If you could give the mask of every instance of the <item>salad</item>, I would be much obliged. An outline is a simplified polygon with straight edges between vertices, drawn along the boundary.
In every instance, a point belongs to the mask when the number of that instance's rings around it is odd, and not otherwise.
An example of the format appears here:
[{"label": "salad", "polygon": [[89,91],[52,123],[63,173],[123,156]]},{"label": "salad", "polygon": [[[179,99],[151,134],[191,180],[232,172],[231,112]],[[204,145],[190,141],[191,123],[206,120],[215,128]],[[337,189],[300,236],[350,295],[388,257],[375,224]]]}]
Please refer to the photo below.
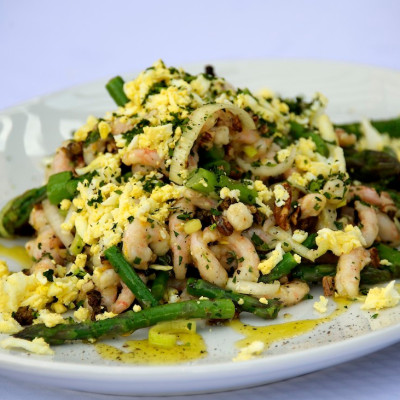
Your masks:
[{"label": "salad", "polygon": [[[29,235],[25,248],[32,260],[31,268],[11,273],[5,262],[0,262],[0,332],[13,335],[0,343],[4,347],[19,346],[38,353],[51,354],[50,346],[73,340],[90,340],[130,333],[138,329],[172,321],[191,329],[191,319],[231,320],[246,311],[264,319],[275,319],[282,308],[307,300],[311,285],[321,285],[325,294],[315,309],[326,312],[326,297],[335,296],[363,300],[363,309],[376,309],[395,306],[400,298],[394,284],[400,273],[400,230],[399,217],[400,195],[397,191],[400,173],[400,119],[333,125],[325,111],[327,99],[318,92],[309,102],[301,97],[286,99],[264,90],[256,94],[247,89],[237,89],[216,74],[210,65],[202,74],[193,75],[159,61],[128,82],[117,76],[105,85],[118,107],[100,117],[91,116],[58,149],[46,169],[46,182],[42,187],[31,189],[6,204],[0,212],[0,235],[5,238]],[[156,345],[165,345],[169,338],[161,333],[151,337]],[[391,282],[385,287],[371,287],[382,282]]]}]

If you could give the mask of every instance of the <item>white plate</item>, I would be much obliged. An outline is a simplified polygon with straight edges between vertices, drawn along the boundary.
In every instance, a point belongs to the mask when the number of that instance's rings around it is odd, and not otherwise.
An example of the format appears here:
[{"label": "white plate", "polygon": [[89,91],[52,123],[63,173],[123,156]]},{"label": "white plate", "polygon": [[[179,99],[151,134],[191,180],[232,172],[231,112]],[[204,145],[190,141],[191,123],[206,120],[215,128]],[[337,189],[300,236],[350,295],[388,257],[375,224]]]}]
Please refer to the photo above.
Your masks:
[{"label": "white plate", "polygon": [[[227,390],[271,382],[299,375],[350,360],[385,347],[400,339],[400,307],[381,311],[376,319],[371,318],[371,313],[360,310],[359,304],[354,304],[348,311],[335,319],[319,326],[311,332],[273,345],[259,358],[244,362],[232,362],[236,353],[235,342],[242,337],[228,327],[203,328],[202,334],[207,343],[209,355],[205,359],[191,363],[171,366],[133,366],[104,361],[97,354],[93,346],[88,344],[76,344],[57,347],[55,357],[42,357],[15,351],[0,350],[0,370],[2,374],[47,385],[100,393],[141,395],[182,394]],[[302,94],[310,96],[318,90],[330,98],[329,113],[334,121],[339,122],[359,119],[364,116],[377,118],[392,117],[400,112],[400,72],[371,67],[327,62],[283,60],[220,62],[215,63],[216,71],[238,87],[254,89],[267,87],[287,96]],[[40,98],[7,110],[0,114],[0,176],[3,189],[0,194],[1,206],[8,199],[28,188],[40,185],[43,177],[41,163],[42,158],[52,153],[62,140],[70,137],[71,131],[83,123],[89,114],[100,115],[114,107],[106,92],[103,81],[81,86]],[[307,301],[284,311],[299,319],[316,318],[321,317],[312,309],[313,301]],[[187,67],[190,72],[196,73],[202,70],[202,64]],[[281,317],[272,324],[289,321]],[[144,336],[146,332],[137,332],[134,337]],[[127,338],[117,341],[121,345]],[[335,307],[332,301],[330,311]]]}]

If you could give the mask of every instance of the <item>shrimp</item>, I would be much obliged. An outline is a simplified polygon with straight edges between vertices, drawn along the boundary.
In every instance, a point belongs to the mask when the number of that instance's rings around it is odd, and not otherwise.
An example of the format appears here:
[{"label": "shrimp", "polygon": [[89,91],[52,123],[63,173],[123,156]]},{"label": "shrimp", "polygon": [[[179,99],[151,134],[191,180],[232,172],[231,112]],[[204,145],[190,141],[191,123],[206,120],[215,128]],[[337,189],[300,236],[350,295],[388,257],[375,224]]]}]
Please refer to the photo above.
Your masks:
[{"label": "shrimp", "polygon": [[69,156],[67,149],[65,147],[61,147],[59,148],[58,148],[53,159],[50,170],[50,175],[66,171],[72,171],[74,170],[74,166],[72,161]]},{"label": "shrimp", "polygon": [[29,255],[36,260],[40,260],[45,257],[53,260],[59,264],[63,262],[67,255],[67,251],[62,242],[57,236],[49,224],[44,211],[41,205],[36,205],[32,210],[29,218],[29,222],[38,233],[37,237],[27,242],[25,247]]},{"label": "shrimp", "polygon": [[389,244],[394,247],[400,245],[400,233],[395,224],[389,217],[389,216],[379,211],[376,213],[377,217],[377,225],[378,233],[380,240]]},{"label": "shrimp", "polygon": [[41,230],[36,238],[31,240],[26,243],[25,247],[29,255],[36,260],[40,260],[45,257],[48,257],[53,260],[58,264],[63,263],[67,255],[67,251],[64,246],[60,239],[56,236],[52,228],[47,224],[46,227]]},{"label": "shrimp", "polygon": [[380,197],[381,200],[380,209],[383,213],[390,215],[388,216],[392,216],[396,215],[397,209],[397,208],[393,200],[388,192],[381,192]]},{"label": "shrimp", "polygon": [[54,272],[55,267],[55,263],[51,260],[48,258],[43,258],[43,259],[33,265],[32,266],[30,269],[31,274],[39,273],[41,272],[42,273],[49,270],[53,270]]},{"label": "shrimp", "polygon": [[355,201],[355,208],[358,213],[358,216],[362,225],[361,230],[363,236],[366,242],[366,247],[370,247],[375,240],[377,236],[379,231],[377,214],[374,208],[363,204],[359,201]]},{"label": "shrimp", "polygon": [[235,231],[232,235],[224,237],[222,242],[227,244],[235,253],[238,260],[238,266],[235,272],[234,276],[238,280],[242,280],[246,281],[257,282],[259,276],[259,272],[258,267],[260,260],[254,246],[251,241],[247,238],[241,235],[239,232]]},{"label": "shrimp", "polygon": [[83,157],[86,165],[89,165],[98,155],[100,153],[104,152],[106,145],[105,140],[100,139],[88,145],[83,147]]},{"label": "shrimp", "polygon": [[113,303],[114,303],[117,296],[117,290],[120,283],[120,278],[113,268],[109,262],[105,260],[101,262],[101,266],[94,269],[92,277],[93,282],[96,288],[101,294],[102,299],[102,303],[110,310]]},{"label": "shrimp", "polygon": [[396,214],[397,208],[394,202],[389,193],[384,191],[379,194],[375,189],[365,186],[359,185],[361,186],[351,186],[347,196],[347,200],[349,201],[356,197],[367,203],[375,206],[379,208],[383,212],[392,215]]},{"label": "shrimp", "polygon": [[217,209],[218,205],[218,201],[217,200],[203,195],[191,189],[186,188],[184,194],[185,198],[189,200],[195,206],[202,209],[206,210],[210,210],[213,208]]},{"label": "shrimp", "polygon": [[275,296],[274,294],[274,298],[276,298],[284,304],[282,305],[289,306],[294,305],[298,303],[309,293],[310,289],[307,283],[297,280],[295,280],[280,286],[279,290]]},{"label": "shrimp", "polygon": [[119,314],[126,310],[127,308],[131,306],[131,305],[135,299],[135,296],[130,289],[126,286],[124,282],[120,282],[122,283],[122,289],[116,301],[111,307],[111,312],[116,313],[114,314]]},{"label": "shrimp", "polygon": [[110,286],[100,291],[102,299],[102,305],[103,303],[106,307],[108,311],[112,311],[112,308],[117,298],[117,293],[118,289],[117,286]]},{"label": "shrimp", "polygon": [[315,216],[318,216],[324,208],[326,204],[326,200],[325,196],[318,194],[312,193],[304,196],[298,200],[301,211],[300,219],[304,219]]},{"label": "shrimp", "polygon": [[111,131],[112,135],[116,135],[123,134],[133,129],[135,125],[131,122],[122,122],[121,119],[115,119],[117,120],[111,122]]},{"label": "shrimp", "polygon": [[47,225],[48,227],[48,222],[46,216],[42,207],[41,204],[39,205],[35,205],[30,214],[29,219],[29,224],[38,232],[42,231]]},{"label": "shrimp", "polygon": [[170,245],[173,257],[173,264],[175,276],[178,279],[185,279],[186,273],[187,265],[191,263],[190,246],[190,237],[184,232],[182,219],[180,221],[179,216],[183,213],[193,214],[195,207],[187,199],[180,199],[175,204],[176,211],[170,216],[169,221]]},{"label": "shrimp", "polygon": [[379,195],[376,191],[375,189],[365,186],[359,185],[361,186],[351,186],[348,193],[347,198],[348,201],[352,200],[355,197],[357,197],[363,201],[369,204],[373,205],[378,206],[381,204],[381,200]]},{"label": "shrimp", "polygon": [[197,231],[191,235],[190,246],[191,254],[193,261],[199,272],[202,278],[220,287],[225,287],[228,279],[228,274],[217,258],[208,246],[208,243],[217,241],[221,237],[217,230],[212,230],[208,227],[203,231]]},{"label": "shrimp", "polygon": [[242,233],[244,236],[251,240],[253,239],[257,241],[257,238],[261,239],[265,244],[269,245],[274,240],[273,237],[268,234],[261,226],[257,225],[253,225],[252,227]]},{"label": "shrimp", "polygon": [[260,137],[260,136],[256,130],[252,130],[248,129],[249,130],[244,130],[239,132],[235,132],[232,138],[232,143],[242,146],[244,144],[249,145],[253,145]]},{"label": "shrimp", "polygon": [[353,298],[357,296],[359,291],[360,275],[361,270],[371,261],[369,251],[362,247],[355,248],[350,253],[341,255],[339,258],[335,280],[335,286],[337,291],[340,296]]},{"label": "shrimp", "polygon": [[356,135],[351,133],[352,134],[347,133],[346,131],[340,128],[335,129],[335,131],[338,141],[340,147],[348,147],[353,145],[356,143],[357,139]]},{"label": "shrimp", "polygon": [[164,255],[168,252],[170,240],[167,230],[162,226],[158,224],[146,221],[144,222],[138,219],[133,219],[135,220],[126,227],[123,237],[123,253],[128,261],[135,264],[135,268],[145,270],[148,268],[148,263],[154,261],[157,255],[159,256]]},{"label": "shrimp", "polygon": [[233,257],[233,253],[230,248],[226,245],[221,244],[218,244],[210,246],[210,250],[212,251],[219,261],[224,268],[228,271],[232,268],[236,269],[237,267],[237,258]]},{"label": "shrimp", "polygon": [[164,161],[158,154],[156,150],[149,149],[133,149],[125,153],[122,157],[122,162],[127,165],[132,166],[139,165],[151,167],[156,169],[160,168],[165,171]]}]

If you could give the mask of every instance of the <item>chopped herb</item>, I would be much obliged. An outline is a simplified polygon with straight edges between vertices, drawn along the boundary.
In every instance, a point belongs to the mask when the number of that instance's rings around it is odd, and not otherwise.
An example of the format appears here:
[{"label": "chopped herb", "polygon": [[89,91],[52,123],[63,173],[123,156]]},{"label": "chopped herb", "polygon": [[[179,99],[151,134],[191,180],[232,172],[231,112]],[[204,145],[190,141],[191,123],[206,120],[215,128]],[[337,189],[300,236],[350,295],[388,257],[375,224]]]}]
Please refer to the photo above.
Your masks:
[{"label": "chopped herb", "polygon": [[135,258],[133,261],[133,264],[137,264],[136,265],[140,264],[142,260],[140,259],[142,258],[136,257]]},{"label": "chopped herb", "polygon": [[220,216],[222,213],[222,212],[216,209],[213,208],[212,207],[210,211],[212,215],[216,216]]},{"label": "chopped herb", "polygon": [[342,222],[335,221],[334,223],[337,229],[339,230],[343,230],[344,227]]},{"label": "chopped herb", "polygon": [[190,219],[192,218],[191,213],[183,213],[177,216],[177,218],[181,220],[185,220],[185,221]]},{"label": "chopped herb", "polygon": [[53,282],[54,280],[54,270],[50,269],[48,270],[44,272],[43,271],[43,276],[45,276],[49,282]]}]

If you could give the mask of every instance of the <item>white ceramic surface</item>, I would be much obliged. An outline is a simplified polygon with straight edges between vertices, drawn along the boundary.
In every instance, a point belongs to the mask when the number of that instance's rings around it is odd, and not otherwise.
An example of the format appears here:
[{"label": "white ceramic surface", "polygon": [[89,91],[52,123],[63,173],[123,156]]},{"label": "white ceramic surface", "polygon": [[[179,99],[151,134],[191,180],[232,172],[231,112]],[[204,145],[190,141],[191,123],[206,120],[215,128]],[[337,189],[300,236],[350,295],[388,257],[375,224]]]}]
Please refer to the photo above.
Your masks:
[{"label": "white ceramic surface", "polygon": [[[208,357],[196,362],[173,366],[133,366],[104,361],[97,354],[92,345],[77,344],[58,347],[54,357],[42,357],[15,351],[0,350],[0,373],[17,378],[23,376],[25,380],[61,387],[102,393],[142,395],[198,393],[233,389],[271,382],[299,375],[352,359],[397,342],[400,334],[400,307],[380,311],[378,319],[371,319],[371,313],[360,310],[359,304],[354,304],[346,313],[306,334],[281,343],[277,341],[259,358],[244,362],[231,362],[237,351],[234,343],[242,337],[229,328],[204,327],[201,332],[208,346]],[[310,96],[316,91],[322,92],[330,99],[329,114],[335,122],[354,120],[365,116],[377,118],[391,117],[400,113],[400,72],[364,66],[322,62],[283,60],[262,61],[249,61],[216,63],[216,72],[238,87],[254,89],[267,87],[287,96],[302,94]],[[4,186],[0,196],[1,206],[10,197],[42,182],[41,159],[55,150],[63,138],[68,138],[72,130],[84,122],[88,114],[100,115],[114,106],[104,90],[105,81],[92,83],[31,101],[0,113],[0,178]],[[286,310],[296,319],[318,318],[310,300]],[[202,65],[192,65],[187,68],[192,73],[201,71]],[[134,338],[146,336],[144,331],[133,334]],[[281,316],[274,324],[288,321]],[[329,312],[336,306],[331,301]],[[258,324],[262,322],[250,319],[251,323]],[[127,338],[117,341],[120,346]]]}]

